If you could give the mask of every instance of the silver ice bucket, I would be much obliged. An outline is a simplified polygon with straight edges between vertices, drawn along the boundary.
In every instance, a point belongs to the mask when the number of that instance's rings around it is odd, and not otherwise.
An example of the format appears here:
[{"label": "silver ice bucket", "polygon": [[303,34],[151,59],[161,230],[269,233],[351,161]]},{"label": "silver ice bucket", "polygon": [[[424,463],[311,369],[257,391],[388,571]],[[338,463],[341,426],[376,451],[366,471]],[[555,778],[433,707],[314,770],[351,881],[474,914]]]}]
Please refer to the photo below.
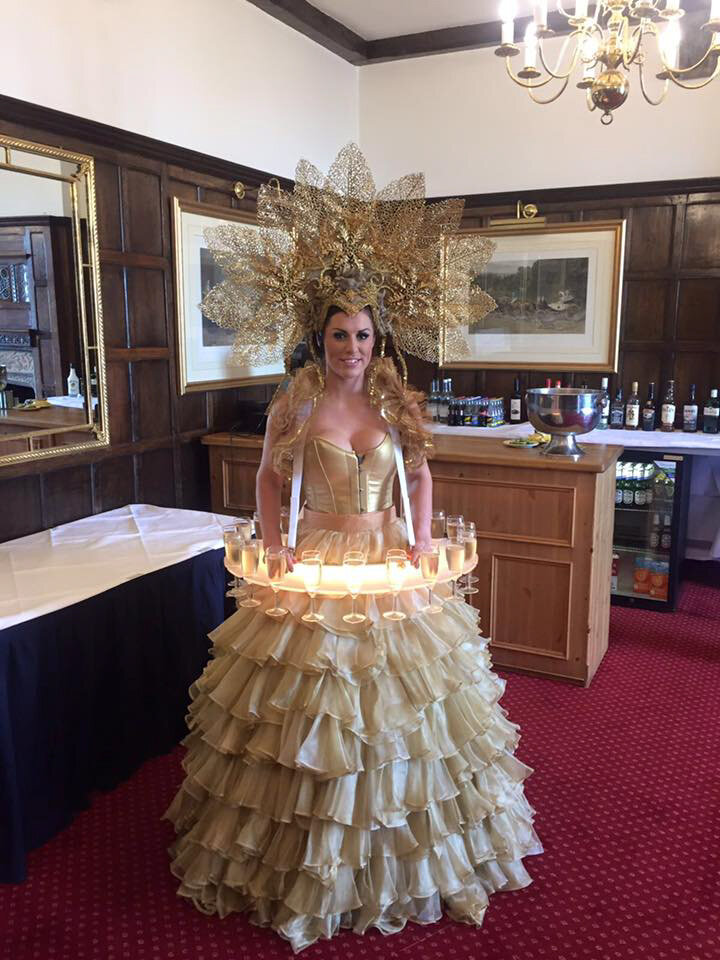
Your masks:
[{"label": "silver ice bucket", "polygon": [[577,445],[575,437],[589,432],[597,426],[602,412],[602,390],[583,390],[572,388],[534,388],[527,391],[526,396],[528,419],[537,430],[551,435],[550,441],[539,451],[543,454],[578,458],[584,455],[584,451]]}]

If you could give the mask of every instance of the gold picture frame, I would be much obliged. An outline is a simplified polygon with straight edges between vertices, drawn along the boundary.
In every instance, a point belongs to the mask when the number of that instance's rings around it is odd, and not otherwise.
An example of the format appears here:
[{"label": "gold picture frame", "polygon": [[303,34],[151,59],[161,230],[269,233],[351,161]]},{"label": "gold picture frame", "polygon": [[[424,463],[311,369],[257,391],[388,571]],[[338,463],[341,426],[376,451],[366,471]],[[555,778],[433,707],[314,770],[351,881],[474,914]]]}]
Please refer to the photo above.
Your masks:
[{"label": "gold picture frame", "polygon": [[282,363],[262,368],[240,363],[231,353],[235,331],[219,327],[203,316],[199,304],[209,288],[222,279],[221,271],[204,242],[204,230],[232,222],[257,227],[256,217],[246,212],[189,201],[173,197],[173,251],[176,305],[178,380],[180,394],[279,382],[285,373]]},{"label": "gold picture frame", "polygon": [[556,224],[521,223],[514,225],[465,231],[491,237],[497,246],[488,264],[477,271],[477,282],[499,305],[481,321],[463,329],[472,353],[468,360],[444,363],[444,340],[441,336],[440,354],[441,366],[446,369],[488,368],[522,370],[582,371],[611,373],[617,370],[625,233],[624,219]]}]

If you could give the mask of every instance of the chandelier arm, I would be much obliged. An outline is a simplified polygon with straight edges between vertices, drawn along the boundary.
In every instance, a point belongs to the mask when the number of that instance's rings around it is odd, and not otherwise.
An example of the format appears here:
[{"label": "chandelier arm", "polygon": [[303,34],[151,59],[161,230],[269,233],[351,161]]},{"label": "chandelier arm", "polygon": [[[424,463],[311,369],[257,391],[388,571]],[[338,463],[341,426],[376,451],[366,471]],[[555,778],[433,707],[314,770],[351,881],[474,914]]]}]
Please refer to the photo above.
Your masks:
[{"label": "chandelier arm", "polygon": [[554,79],[551,75],[545,79],[536,82],[526,81],[514,74],[510,65],[510,58],[506,56],[505,60],[507,73],[516,84],[526,90],[530,90],[544,87]]},{"label": "chandelier arm", "polygon": [[567,87],[569,82],[569,76],[564,78],[561,88],[556,94],[547,99],[542,99],[533,95],[532,89],[527,90],[532,101],[541,105],[546,105],[555,101],[560,97]]},{"label": "chandelier arm", "polygon": [[539,58],[544,70],[554,79],[563,80],[567,79],[573,72],[577,64],[579,49],[579,43],[576,47],[572,57],[572,60],[567,72],[560,72],[559,66],[564,56],[569,43],[580,31],[575,30],[569,35],[565,39],[557,58],[554,71],[549,67],[545,60],[542,40],[538,45]]},{"label": "chandelier arm", "polygon": [[631,56],[627,56],[623,50],[622,61],[626,69],[629,69],[635,60],[640,50],[641,45],[644,32],[643,26],[641,23],[632,30],[631,37],[637,37]]},{"label": "chandelier arm", "polygon": [[[660,34],[656,25],[650,22],[647,27],[647,32],[652,33],[655,37],[663,69],[678,86],[682,86],[686,89],[698,89],[707,84],[706,81],[694,86],[686,86],[677,81],[677,76],[691,73],[704,64],[713,51],[712,39],[709,45],[703,56],[695,63],[690,66],[684,68],[676,67],[672,67],[666,62],[660,42]],[[720,54],[718,54],[718,60],[711,76],[713,78],[718,75],[718,63],[720,63]],[[717,54],[717,46],[715,50]]]},{"label": "chandelier arm", "polygon": [[675,85],[685,90],[698,90],[708,85],[720,75],[720,57],[711,75],[703,80],[693,84],[684,82],[676,77],[673,70],[668,70],[668,79],[672,81]]},{"label": "chandelier arm", "polygon": [[665,78],[662,92],[658,99],[653,99],[648,93],[646,89],[644,75],[643,63],[640,61],[639,68],[639,75],[641,92],[645,100],[651,105],[656,106],[661,104],[664,100],[667,94],[669,87],[669,80]]}]

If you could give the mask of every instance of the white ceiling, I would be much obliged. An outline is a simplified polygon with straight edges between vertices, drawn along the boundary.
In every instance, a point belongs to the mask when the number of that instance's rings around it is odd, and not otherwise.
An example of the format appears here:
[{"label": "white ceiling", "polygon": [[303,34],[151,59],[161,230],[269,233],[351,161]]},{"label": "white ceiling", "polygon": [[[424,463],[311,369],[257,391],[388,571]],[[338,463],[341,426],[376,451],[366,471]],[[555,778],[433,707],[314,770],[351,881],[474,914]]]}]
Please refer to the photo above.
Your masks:
[{"label": "white ceiling", "polygon": [[[498,20],[500,0],[310,0],[313,6],[327,14],[367,40],[398,36],[449,27],[461,26]],[[531,6],[530,0],[519,0],[517,6],[519,15],[529,13]]]}]

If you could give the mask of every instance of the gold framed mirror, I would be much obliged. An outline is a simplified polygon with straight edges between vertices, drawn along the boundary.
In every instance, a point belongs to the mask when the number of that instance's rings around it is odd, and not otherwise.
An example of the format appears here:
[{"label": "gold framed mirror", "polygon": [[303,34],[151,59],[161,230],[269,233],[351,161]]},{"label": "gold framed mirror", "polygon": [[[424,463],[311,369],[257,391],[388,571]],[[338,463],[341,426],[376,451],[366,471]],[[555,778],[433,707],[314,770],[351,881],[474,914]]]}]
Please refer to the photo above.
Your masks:
[{"label": "gold framed mirror", "polygon": [[107,388],[103,331],[95,187],[94,160],[89,156],[0,135],[0,466],[36,459],[88,450],[109,444]]}]

